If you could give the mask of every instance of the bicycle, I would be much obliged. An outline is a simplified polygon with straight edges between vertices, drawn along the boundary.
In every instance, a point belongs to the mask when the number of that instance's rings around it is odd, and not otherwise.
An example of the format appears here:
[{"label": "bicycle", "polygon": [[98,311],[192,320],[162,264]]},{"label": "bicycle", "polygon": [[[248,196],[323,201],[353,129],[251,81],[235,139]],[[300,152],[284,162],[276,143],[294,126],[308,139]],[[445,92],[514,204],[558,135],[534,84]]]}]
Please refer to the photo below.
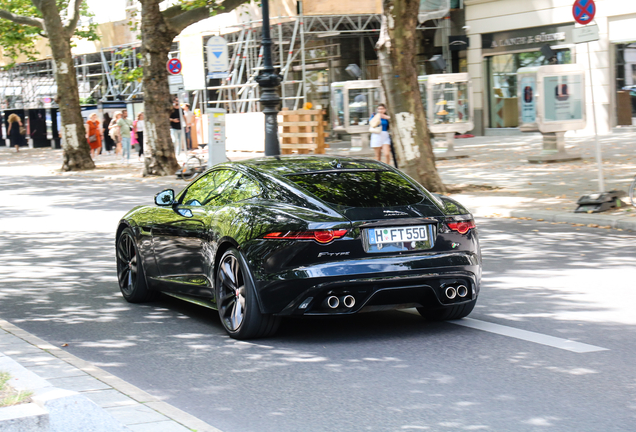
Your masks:
[{"label": "bicycle", "polygon": [[178,172],[178,175],[182,180],[187,181],[192,180],[207,169],[207,161],[204,161],[202,156],[196,154],[189,157]]}]

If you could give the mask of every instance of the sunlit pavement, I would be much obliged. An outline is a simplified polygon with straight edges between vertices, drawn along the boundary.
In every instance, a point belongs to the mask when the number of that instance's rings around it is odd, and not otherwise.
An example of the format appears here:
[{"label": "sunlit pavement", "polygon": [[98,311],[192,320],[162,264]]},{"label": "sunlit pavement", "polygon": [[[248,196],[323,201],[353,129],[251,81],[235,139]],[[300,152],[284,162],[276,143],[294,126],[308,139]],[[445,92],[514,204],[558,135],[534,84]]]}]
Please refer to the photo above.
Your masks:
[{"label": "sunlit pavement", "polygon": [[[61,349],[226,432],[237,431],[444,431],[467,430],[514,431],[632,431],[636,421],[635,316],[636,251],[634,233],[528,220],[493,217],[477,219],[484,256],[483,289],[476,309],[464,323],[425,323],[410,311],[367,314],[335,320],[287,320],[276,338],[251,342],[238,342],[227,338],[214,312],[167,298],[147,305],[128,305],[119,294],[115,277],[114,231],[118,218],[134,205],[152,202],[152,196],[160,189],[185,185],[177,179],[156,179],[149,182],[48,173],[16,174],[16,164],[5,164],[4,153],[0,153],[0,215],[4,229],[0,235],[0,317]],[[454,169],[469,169],[467,160],[458,160]]]}]

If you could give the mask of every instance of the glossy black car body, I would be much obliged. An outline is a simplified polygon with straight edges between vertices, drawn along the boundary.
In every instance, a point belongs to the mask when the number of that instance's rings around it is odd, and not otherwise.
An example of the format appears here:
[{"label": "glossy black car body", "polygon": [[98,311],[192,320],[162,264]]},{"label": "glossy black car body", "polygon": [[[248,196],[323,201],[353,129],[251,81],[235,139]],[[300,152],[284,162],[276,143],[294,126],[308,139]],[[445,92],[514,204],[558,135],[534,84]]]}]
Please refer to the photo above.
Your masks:
[{"label": "glossy black car body", "polygon": [[[136,207],[123,217],[117,229],[118,273],[122,292],[129,301],[147,301],[158,291],[221,309],[221,319],[231,336],[239,338],[257,337],[273,333],[281,315],[335,315],[415,306],[426,319],[459,319],[472,311],[480,289],[481,261],[477,230],[468,211],[449,197],[434,195],[394,168],[372,160],[313,156],[263,158],[216,165],[173,198],[168,191],[157,196],[159,205]],[[249,330],[234,328],[249,320],[260,320],[260,327]],[[386,242],[401,235],[405,241],[377,244],[384,234]],[[235,309],[224,305],[233,301]]]}]

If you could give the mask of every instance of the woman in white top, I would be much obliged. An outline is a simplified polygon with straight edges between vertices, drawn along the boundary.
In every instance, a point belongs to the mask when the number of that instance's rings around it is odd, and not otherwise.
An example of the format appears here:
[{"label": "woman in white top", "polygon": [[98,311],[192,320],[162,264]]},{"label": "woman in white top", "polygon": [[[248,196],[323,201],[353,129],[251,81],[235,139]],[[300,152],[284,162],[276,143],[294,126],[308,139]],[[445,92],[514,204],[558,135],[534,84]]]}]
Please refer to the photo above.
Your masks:
[{"label": "woman in white top", "polygon": [[133,133],[135,136],[138,143],[139,147],[138,159],[141,160],[143,153],[144,127],[145,129],[144,113],[140,112],[137,116],[137,118],[133,125]]}]

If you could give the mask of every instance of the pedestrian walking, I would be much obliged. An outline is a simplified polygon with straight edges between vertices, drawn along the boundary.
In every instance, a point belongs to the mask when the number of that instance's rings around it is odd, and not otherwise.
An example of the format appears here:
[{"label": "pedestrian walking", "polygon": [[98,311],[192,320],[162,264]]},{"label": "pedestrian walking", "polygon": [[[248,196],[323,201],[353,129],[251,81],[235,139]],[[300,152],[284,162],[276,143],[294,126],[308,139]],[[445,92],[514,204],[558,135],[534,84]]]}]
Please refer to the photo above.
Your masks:
[{"label": "pedestrian walking", "polygon": [[144,118],[144,113],[140,112],[137,116],[137,118],[133,126],[133,134],[137,141],[139,147],[138,152],[138,159],[140,162],[143,154],[144,136],[145,123]]},{"label": "pedestrian walking", "polygon": [[10,146],[15,146],[17,152],[19,152],[19,147],[25,144],[23,130],[26,133],[21,120],[17,114],[13,113],[8,117],[9,129],[6,131],[10,141]]},{"label": "pedestrian walking", "polygon": [[188,150],[193,150],[192,137],[192,127],[194,120],[194,113],[190,110],[191,106],[187,103],[183,105],[183,115],[185,123],[185,134],[186,146]]},{"label": "pedestrian walking", "polygon": [[101,152],[102,144],[100,123],[98,119],[97,112],[90,115],[89,119],[86,124],[87,141],[88,141],[91,150],[90,151],[91,157],[94,158]]},{"label": "pedestrian walking", "polygon": [[123,154],[122,155],[122,161],[128,163],[130,159],[131,147],[131,131],[133,126],[133,122],[127,118],[127,110],[122,110],[121,116],[117,122],[120,129],[121,138]]},{"label": "pedestrian walking", "polygon": [[376,112],[369,122],[371,134],[370,145],[374,150],[376,160],[383,161],[389,165],[391,162],[391,141],[389,133],[389,123],[390,117],[386,113],[386,106],[383,104],[378,104]]},{"label": "pedestrian walking", "polygon": [[182,127],[180,117],[179,109],[179,105],[176,100],[173,105],[173,109],[170,115],[171,136],[175,149],[175,154],[177,157],[180,153],[181,149]]},{"label": "pedestrian walking", "polygon": [[122,144],[121,146],[122,139],[121,130],[117,122],[121,119],[122,115],[121,111],[116,111],[112,120],[109,126],[109,135],[113,140],[115,144],[115,155],[120,155],[122,150]]},{"label": "pedestrian walking", "polygon": [[103,134],[104,150],[110,155],[112,150],[115,145],[114,141],[109,134],[109,127],[112,120],[109,114],[105,112],[103,119],[102,128]]}]

